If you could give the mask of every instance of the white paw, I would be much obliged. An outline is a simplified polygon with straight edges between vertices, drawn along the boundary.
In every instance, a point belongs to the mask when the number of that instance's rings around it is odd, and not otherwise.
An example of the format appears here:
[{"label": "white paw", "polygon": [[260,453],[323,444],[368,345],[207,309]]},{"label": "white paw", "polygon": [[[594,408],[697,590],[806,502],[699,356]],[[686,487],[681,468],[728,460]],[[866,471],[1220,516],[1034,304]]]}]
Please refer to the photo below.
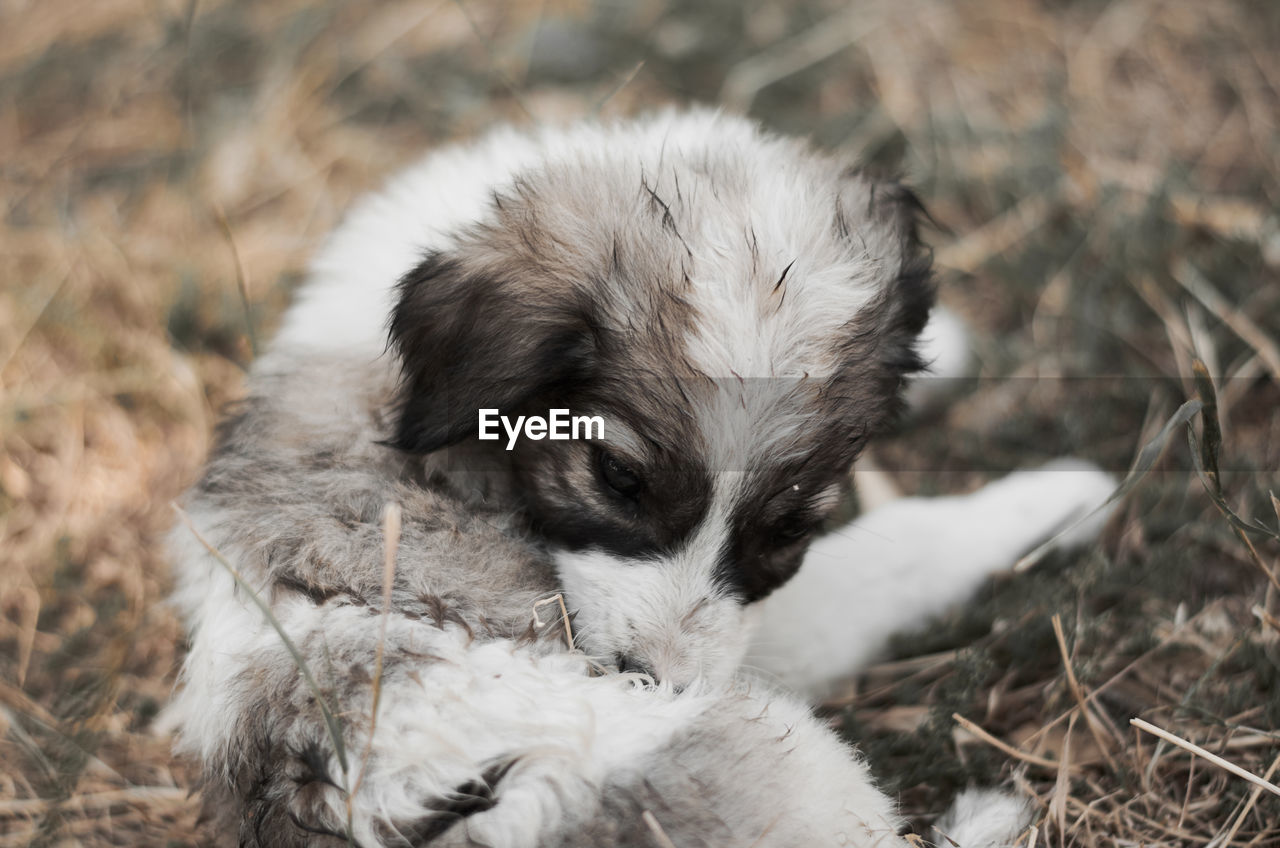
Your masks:
[{"label": "white paw", "polygon": [[1024,535],[1027,550],[1053,539],[1053,548],[1070,549],[1085,546],[1096,541],[1115,505],[1102,506],[1118,487],[1118,480],[1087,460],[1067,457],[1054,460],[1036,469],[1015,472],[987,487],[978,494],[982,508],[1000,514],[1002,522]]},{"label": "white paw", "polygon": [[911,381],[906,393],[909,409],[917,411],[929,409],[945,400],[954,392],[959,380],[974,373],[971,333],[963,321],[944,307],[939,306],[934,309],[927,324],[919,337],[918,347],[927,367],[926,371]]},{"label": "white paw", "polygon": [[986,789],[970,789],[958,794],[950,809],[935,825],[934,844],[941,846],[955,845],[961,848],[1011,848],[1030,825],[1034,817],[1033,809],[1027,801],[996,790]]}]

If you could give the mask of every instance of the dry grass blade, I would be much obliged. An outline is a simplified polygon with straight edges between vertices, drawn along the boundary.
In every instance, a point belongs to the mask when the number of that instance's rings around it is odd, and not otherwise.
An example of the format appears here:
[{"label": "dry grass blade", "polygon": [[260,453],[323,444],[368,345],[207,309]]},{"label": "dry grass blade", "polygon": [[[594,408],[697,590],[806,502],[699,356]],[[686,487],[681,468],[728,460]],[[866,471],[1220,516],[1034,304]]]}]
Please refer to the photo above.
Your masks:
[{"label": "dry grass blade", "polygon": [[1134,290],[1160,319],[1178,366],[1178,373],[1182,378],[1185,392],[1191,395],[1193,388],[1190,377],[1192,370],[1192,360],[1194,345],[1190,329],[1170,299],[1161,289],[1150,275],[1137,275],[1127,279]]},{"label": "dry grass blade", "polygon": [[731,109],[747,113],[762,89],[813,66],[852,45],[871,31],[874,25],[867,24],[875,18],[861,14],[860,8],[852,7],[833,15],[805,31],[782,42],[734,66],[726,75],[719,94],[719,101]]},{"label": "dry grass blade", "polygon": [[[51,286],[39,306],[35,309],[23,328],[17,332],[12,334],[12,342],[8,343],[8,349],[0,357],[0,376],[2,376],[9,363],[18,352],[31,331],[42,319],[49,308],[72,276],[69,271],[62,274],[57,284]],[[4,382],[0,381],[0,386],[4,386]]]},{"label": "dry grass blade", "polygon": [[651,811],[646,809],[642,813],[642,819],[653,835],[655,840],[661,848],[677,848],[667,835]]},{"label": "dry grass blade", "polygon": [[533,606],[533,617],[535,626],[541,628],[545,624],[538,615],[538,609],[545,605],[558,604],[561,619],[563,623],[566,643],[566,647],[574,649],[574,638],[571,623],[571,618],[569,614],[562,594],[558,593],[550,597],[535,602]]},{"label": "dry grass blade", "polygon": [[[1257,803],[1264,789],[1260,786],[1256,786],[1235,817],[1226,833],[1219,840],[1216,836],[1211,844],[1216,848],[1226,848],[1232,843],[1244,822]],[[1280,756],[1277,756],[1272,762],[1262,779],[1269,782],[1280,766]]]},{"label": "dry grass blade", "polygon": [[1065,178],[1048,190],[1027,196],[1011,208],[959,239],[935,251],[935,261],[940,267],[972,274],[991,258],[1008,250],[1044,224],[1060,201]]},{"label": "dry grass blade", "polygon": [[[1118,742],[1118,736],[1112,727],[1104,726],[1111,736],[1104,736],[1102,720],[1096,716],[1082,690],[1071,662],[1060,615],[1056,614],[1052,617],[1052,625],[1059,649],[1069,688],[1076,702],[1080,714],[1084,719],[1100,751],[1110,767],[1115,771],[1117,764],[1109,750]],[[1070,737],[1069,730],[1066,738]]]},{"label": "dry grass blade", "polygon": [[482,47],[485,52],[489,65],[489,71],[507,91],[513,101],[529,120],[537,122],[537,119],[518,87],[499,66],[497,55],[489,38],[485,36],[469,9],[466,0],[453,0],[455,6],[460,11],[476,40]]},{"label": "dry grass blade", "polygon": [[1131,719],[1131,724],[1203,759],[1247,781],[1280,797],[1280,787],[1184,739],[1136,717]]},{"label": "dry grass blade", "polygon": [[1168,200],[1180,223],[1192,227],[1202,227],[1228,238],[1248,239],[1257,243],[1265,259],[1273,264],[1280,255],[1280,221],[1274,211],[1267,211],[1263,206],[1237,198],[1226,198],[1195,195],[1184,193],[1173,193]]},{"label": "dry grass blade", "polygon": [[[1042,757],[1022,751],[997,738],[974,722],[956,713],[952,717],[957,724],[983,741],[1019,761],[1056,772],[1063,767],[1063,762]],[[1067,767],[1068,773],[1074,773],[1077,769],[1073,767]]]},{"label": "dry grass blade", "polygon": [[244,322],[252,356],[257,358],[259,347],[253,317],[247,277],[236,241],[229,222],[220,206],[214,205],[215,218],[230,250],[234,264],[237,288],[244,313]]},{"label": "dry grass blade", "polygon": [[390,616],[398,547],[401,532],[402,510],[397,503],[388,503],[384,509],[384,523],[383,527],[384,545],[384,563],[382,609],[380,620],[378,645],[375,657],[375,670],[372,714],[371,721],[376,722],[380,691],[380,685],[388,620]]},{"label": "dry grass blade", "polygon": [[1172,276],[1178,283],[1217,316],[1243,340],[1250,345],[1265,363],[1274,381],[1280,385],[1280,346],[1252,319],[1237,309],[1195,268],[1189,262],[1181,261],[1173,267]]},{"label": "dry grass blade", "polygon": [[175,503],[173,508],[183,523],[198,541],[230,575],[236,584],[249,598],[276,632],[295,664],[316,701],[321,712],[338,760],[345,774],[349,774],[340,720],[330,707],[324,694],[297,646],[289,636],[268,605],[239,572],[212,544],[208,542],[195,526],[189,515]]},{"label": "dry grass blade", "polygon": [[613,98],[626,88],[638,75],[646,63],[642,60],[634,65],[604,96],[600,98],[590,111],[591,115],[598,116]]},{"label": "dry grass blade", "polygon": [[1026,571],[1042,559],[1057,543],[1059,539],[1071,532],[1088,520],[1124,497],[1138,485],[1156,463],[1175,429],[1186,424],[1202,410],[1202,401],[1192,399],[1185,402],[1167,421],[1158,433],[1142,447],[1129,472],[1119,486],[1105,501],[1079,518],[1022,558],[1015,564],[1014,571],[1019,572]]},{"label": "dry grass blade", "polygon": [[1216,415],[1216,396],[1212,381],[1203,363],[1197,360],[1194,364],[1196,383],[1205,411],[1203,418],[1203,437],[1198,444],[1193,428],[1188,427],[1188,439],[1193,466],[1211,500],[1231,525],[1234,532],[1249,553],[1251,559],[1267,578],[1272,590],[1280,591],[1280,574],[1264,562],[1249,534],[1261,534],[1280,542],[1280,532],[1269,527],[1258,519],[1248,520],[1241,517],[1227,504],[1218,469],[1218,461],[1221,451],[1221,434]]},{"label": "dry grass blade", "polygon": [[1067,730],[1063,737],[1061,754],[1049,805],[1049,819],[1055,823],[1058,832],[1060,844],[1065,840],[1067,834],[1066,817],[1068,804],[1071,799],[1071,787],[1070,770],[1072,737],[1078,714],[1073,712],[1068,721]]},{"label": "dry grass blade", "polygon": [[373,747],[382,690],[383,667],[387,628],[391,610],[397,555],[402,526],[402,510],[398,503],[389,502],[384,506],[383,521],[384,559],[382,603],[380,618],[378,643],[375,651],[371,710],[366,744],[361,756],[360,770],[347,795],[347,833],[349,842],[353,831],[353,800],[362,785]]},{"label": "dry grass blade", "polygon": [[1216,390],[1208,368],[1202,359],[1196,358],[1191,365],[1198,397],[1202,404],[1201,425],[1203,434],[1199,446],[1199,454],[1203,466],[1212,480],[1214,488],[1221,494],[1221,481],[1218,473],[1219,463],[1222,447],[1222,431],[1219,419]]},{"label": "dry grass blade", "polygon": [[[1217,401],[1212,381],[1203,363],[1197,360],[1193,365],[1195,380],[1205,414],[1203,418],[1204,428],[1203,438],[1197,441],[1194,431],[1189,428],[1188,434],[1193,464],[1213,502],[1236,529],[1242,533],[1259,533],[1280,542],[1280,531],[1269,527],[1259,519],[1247,520],[1241,517],[1226,503],[1218,469],[1218,460],[1222,450],[1221,433],[1216,417]],[[1248,537],[1242,536],[1242,540],[1248,545],[1255,560],[1262,564]]]},{"label": "dry grass blade", "polygon": [[1280,635],[1280,619],[1261,607],[1255,605],[1251,610],[1257,619],[1271,629],[1275,634]]}]

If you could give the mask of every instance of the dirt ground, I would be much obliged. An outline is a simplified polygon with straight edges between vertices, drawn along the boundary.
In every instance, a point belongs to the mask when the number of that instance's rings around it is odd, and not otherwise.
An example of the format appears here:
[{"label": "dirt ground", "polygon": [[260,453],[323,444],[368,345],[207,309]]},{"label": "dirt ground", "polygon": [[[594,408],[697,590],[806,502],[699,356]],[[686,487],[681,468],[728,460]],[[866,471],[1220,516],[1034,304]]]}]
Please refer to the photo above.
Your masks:
[{"label": "dirt ground", "polygon": [[[946,408],[908,422],[873,454],[905,492],[963,492],[1008,470],[1070,452],[1123,475],[1182,402],[1196,397],[1214,408],[1171,431],[1154,469],[1126,496],[1097,548],[991,583],[972,606],[930,623],[902,609],[905,638],[826,709],[916,821],[918,833],[960,786],[1008,781],[1040,811],[1040,845],[1280,845],[1280,796],[1182,748],[1196,744],[1246,773],[1280,783],[1280,506],[1280,306],[1280,5],[1270,0],[989,0],[964,4],[938,0],[748,0],[300,2],[293,0],[0,0],[0,817],[0,845],[205,845],[191,766],[175,759],[156,723],[184,651],[182,630],[164,601],[171,580],[158,538],[172,521],[171,502],[197,475],[213,425],[303,273],[307,259],[353,198],[435,143],[468,138],[494,124],[620,115],[665,102],[714,101],[908,176],[931,209],[943,300],[976,327],[980,372]],[[1168,743],[1129,723],[1137,716],[1178,737]]]}]

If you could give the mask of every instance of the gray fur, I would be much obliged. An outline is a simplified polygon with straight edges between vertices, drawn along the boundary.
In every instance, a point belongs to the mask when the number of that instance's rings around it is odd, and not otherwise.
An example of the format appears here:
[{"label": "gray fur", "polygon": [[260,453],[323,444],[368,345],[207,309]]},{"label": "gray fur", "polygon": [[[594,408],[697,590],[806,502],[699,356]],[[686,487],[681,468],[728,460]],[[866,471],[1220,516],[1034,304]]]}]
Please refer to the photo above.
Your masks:
[{"label": "gray fur", "polygon": [[[639,558],[684,544],[712,506],[718,472],[749,471],[716,577],[739,603],[758,599],[788,578],[799,564],[806,540],[776,544],[766,532],[846,473],[864,438],[890,420],[903,376],[919,367],[911,348],[931,301],[928,266],[915,239],[915,202],[895,184],[873,181],[794,141],[743,132],[735,123],[730,144],[711,137],[682,151],[645,148],[639,160],[597,152],[544,160],[497,188],[483,218],[456,229],[415,267],[402,267],[389,349],[382,356],[278,346],[254,367],[246,399],[227,423],[189,506],[204,534],[279,611],[313,608],[319,621],[356,621],[356,629],[301,628],[298,647],[345,723],[349,758],[358,756],[373,704],[372,658],[380,647],[384,504],[396,502],[404,513],[392,597],[393,634],[383,645],[383,692],[408,691],[439,662],[432,639],[505,644],[530,662],[562,650],[562,623],[551,614],[532,624],[534,605],[561,590],[551,554],[556,546],[616,546]],[[553,845],[656,845],[651,816],[675,845],[810,845],[837,838],[790,806],[824,768],[872,794],[864,768],[829,735],[809,725],[793,745],[789,702],[729,685],[667,741],[612,773],[554,827]],[[236,719],[214,739],[200,737],[198,707],[186,706],[186,747],[203,758],[208,798],[242,846],[343,845],[346,825],[334,800],[344,792],[317,701],[280,644],[265,644],[228,685]],[[774,362],[796,383],[772,403],[780,415],[808,421],[744,469],[715,469],[705,425],[692,419],[688,406],[710,406],[728,374],[708,373],[689,347],[711,318],[696,302],[697,288],[732,265],[769,311],[796,310],[795,327],[817,326],[802,311],[826,308],[804,287],[827,267],[859,267],[870,305],[823,331],[801,331]],[[472,438],[476,403],[535,408],[567,393],[570,401],[648,439],[632,460],[649,474],[654,517],[633,517],[600,493],[588,445],[529,444],[509,456]],[[452,791],[419,800],[420,812],[408,819],[375,815],[374,838],[382,845],[473,845],[471,825],[502,812],[509,788],[536,779],[521,754],[474,762]],[[754,181],[762,168],[785,171],[805,218],[794,225],[813,250],[804,258],[777,253],[787,241],[753,228]],[[210,622],[196,614],[216,572],[185,539],[183,603],[206,653],[188,663],[189,684],[219,661]],[[863,809],[857,844],[896,843],[896,821],[887,800]],[[737,232],[733,262],[716,258],[726,226]],[[570,537],[583,526],[600,529],[596,538]],[[816,386],[802,383],[811,367],[822,373]],[[697,605],[684,618],[697,628]]]}]

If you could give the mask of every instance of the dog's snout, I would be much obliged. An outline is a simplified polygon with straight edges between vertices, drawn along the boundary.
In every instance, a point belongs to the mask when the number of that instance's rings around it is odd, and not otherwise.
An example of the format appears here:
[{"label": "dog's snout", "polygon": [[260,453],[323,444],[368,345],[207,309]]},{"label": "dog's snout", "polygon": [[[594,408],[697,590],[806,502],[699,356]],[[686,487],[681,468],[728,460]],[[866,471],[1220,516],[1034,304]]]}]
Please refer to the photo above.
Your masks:
[{"label": "dog's snout", "polygon": [[651,679],[654,685],[663,685],[677,694],[684,692],[688,682],[659,674],[651,664],[630,655],[619,653],[614,658],[620,673],[635,673],[644,675]]},{"label": "dog's snout", "polygon": [[619,672],[624,673],[637,673],[646,675],[653,678],[656,683],[658,679],[651,666],[633,656],[619,653],[615,658]]}]

